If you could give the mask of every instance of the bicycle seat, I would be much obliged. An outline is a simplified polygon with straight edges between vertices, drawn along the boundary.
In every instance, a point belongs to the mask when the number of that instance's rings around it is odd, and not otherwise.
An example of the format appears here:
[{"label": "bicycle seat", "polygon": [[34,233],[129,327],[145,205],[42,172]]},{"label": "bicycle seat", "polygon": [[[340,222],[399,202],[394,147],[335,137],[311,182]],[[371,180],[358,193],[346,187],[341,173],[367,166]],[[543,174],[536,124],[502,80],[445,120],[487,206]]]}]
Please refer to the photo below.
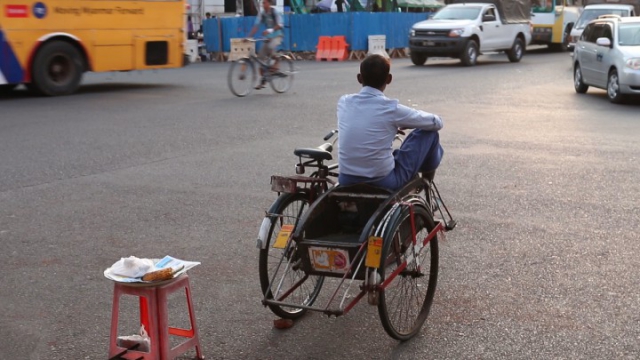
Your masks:
[{"label": "bicycle seat", "polygon": [[332,143],[326,143],[316,148],[299,148],[294,150],[294,155],[304,158],[308,158],[320,161],[321,160],[332,160],[333,158],[331,152],[333,149]]}]

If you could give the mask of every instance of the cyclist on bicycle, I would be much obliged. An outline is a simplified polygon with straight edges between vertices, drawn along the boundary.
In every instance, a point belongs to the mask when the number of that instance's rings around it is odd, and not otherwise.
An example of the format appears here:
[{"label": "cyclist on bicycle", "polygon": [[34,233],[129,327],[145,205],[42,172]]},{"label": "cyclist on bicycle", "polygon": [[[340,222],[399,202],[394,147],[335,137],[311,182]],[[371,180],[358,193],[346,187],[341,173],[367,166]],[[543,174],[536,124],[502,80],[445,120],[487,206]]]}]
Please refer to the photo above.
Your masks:
[{"label": "cyclist on bicycle", "polygon": [[[404,186],[421,171],[423,178],[431,181],[443,155],[443,150],[440,145],[438,132],[443,126],[443,120],[437,115],[415,109],[399,104],[398,100],[388,98],[382,93],[393,78],[390,72],[390,60],[380,55],[370,55],[360,63],[360,72],[357,76],[358,82],[364,86],[359,93],[341,96],[337,106],[337,112],[339,139],[338,163],[340,168],[339,185],[349,185],[359,183],[367,183],[392,190],[396,190]],[[392,151],[392,143],[399,129],[415,129],[405,139],[399,149]]]},{"label": "cyclist on bicycle", "polygon": [[[271,58],[281,43],[284,35],[283,28],[283,22],[281,14],[277,10],[276,8],[271,6],[271,0],[263,0],[263,9],[257,17],[254,25],[248,36],[250,39],[257,32],[261,24],[264,24],[266,28],[262,34],[267,40],[260,49],[258,56],[264,59]],[[255,89],[261,89],[265,87],[266,81],[263,76],[260,83]],[[276,59],[270,71],[278,71],[278,63]],[[262,68],[260,69],[260,74],[264,76]]]}]

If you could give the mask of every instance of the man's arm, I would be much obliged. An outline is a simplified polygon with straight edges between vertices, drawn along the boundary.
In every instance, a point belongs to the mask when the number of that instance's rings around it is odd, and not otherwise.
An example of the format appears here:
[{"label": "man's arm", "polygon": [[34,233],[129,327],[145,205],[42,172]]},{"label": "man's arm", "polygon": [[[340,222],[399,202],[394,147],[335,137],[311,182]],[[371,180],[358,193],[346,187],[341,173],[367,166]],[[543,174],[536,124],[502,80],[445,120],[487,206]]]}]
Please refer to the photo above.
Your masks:
[{"label": "man's arm", "polygon": [[438,131],[443,128],[443,122],[440,116],[420,110],[417,110],[398,103],[397,107],[393,115],[395,126],[399,128],[414,129],[421,129],[429,131]]},{"label": "man's arm", "polygon": [[249,34],[248,35],[249,38],[253,37],[254,35],[257,31],[259,27],[259,25],[254,25]]},{"label": "man's arm", "polygon": [[249,38],[253,37],[258,30],[262,20],[262,13],[259,13],[256,19],[256,21],[249,34],[248,35]]},{"label": "man's arm", "polygon": [[283,29],[283,22],[282,15],[279,11],[274,8],[273,9],[275,16],[275,20],[274,31],[278,30]]}]

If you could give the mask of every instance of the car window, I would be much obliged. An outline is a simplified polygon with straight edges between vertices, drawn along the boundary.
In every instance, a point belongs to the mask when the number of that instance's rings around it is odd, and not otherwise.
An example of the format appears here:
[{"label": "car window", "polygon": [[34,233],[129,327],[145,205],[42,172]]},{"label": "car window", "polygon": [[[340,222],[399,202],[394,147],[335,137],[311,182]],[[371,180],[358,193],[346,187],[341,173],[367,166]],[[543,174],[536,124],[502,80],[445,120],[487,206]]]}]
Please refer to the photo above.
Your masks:
[{"label": "car window", "polygon": [[486,15],[493,16],[495,19],[495,13],[493,8],[488,8],[490,9],[487,9],[484,15]]},{"label": "car window", "polygon": [[617,15],[622,17],[629,16],[629,10],[613,9],[585,9],[582,13],[578,19],[574,27],[576,29],[581,29],[585,27],[590,21],[595,19],[602,15],[612,14]]},{"label": "car window", "polygon": [[458,7],[444,7],[434,15],[432,19],[441,20],[473,20],[477,18],[480,13],[481,9],[480,7],[464,7],[466,8]]},{"label": "car window", "polygon": [[640,23],[635,24],[619,24],[619,33],[618,44],[622,46],[640,46]]},{"label": "car window", "polygon": [[601,37],[603,37],[607,38],[612,42],[613,40],[612,29],[610,24],[605,24],[603,28],[603,31]]},{"label": "car window", "polygon": [[587,37],[585,38],[587,42],[595,43],[598,38],[603,36],[602,35],[604,30],[604,24],[601,23],[597,24],[592,24],[594,25],[593,29],[589,33]]},{"label": "car window", "polygon": [[594,26],[593,24],[589,24],[591,25],[587,25],[585,29],[582,33],[580,37],[580,40],[584,41],[588,41],[587,40],[593,30]]}]

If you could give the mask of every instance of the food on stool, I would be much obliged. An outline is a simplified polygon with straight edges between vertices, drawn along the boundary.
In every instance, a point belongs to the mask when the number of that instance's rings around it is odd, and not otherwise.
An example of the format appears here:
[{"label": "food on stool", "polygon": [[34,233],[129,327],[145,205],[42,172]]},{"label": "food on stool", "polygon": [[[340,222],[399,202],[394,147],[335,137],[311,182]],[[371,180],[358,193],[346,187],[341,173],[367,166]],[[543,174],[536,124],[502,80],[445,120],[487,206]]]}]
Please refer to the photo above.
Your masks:
[{"label": "food on stool", "polygon": [[144,275],[142,278],[143,281],[151,281],[149,282],[157,281],[168,280],[173,278],[173,272],[172,268],[168,268],[164,269],[150,272]]}]

